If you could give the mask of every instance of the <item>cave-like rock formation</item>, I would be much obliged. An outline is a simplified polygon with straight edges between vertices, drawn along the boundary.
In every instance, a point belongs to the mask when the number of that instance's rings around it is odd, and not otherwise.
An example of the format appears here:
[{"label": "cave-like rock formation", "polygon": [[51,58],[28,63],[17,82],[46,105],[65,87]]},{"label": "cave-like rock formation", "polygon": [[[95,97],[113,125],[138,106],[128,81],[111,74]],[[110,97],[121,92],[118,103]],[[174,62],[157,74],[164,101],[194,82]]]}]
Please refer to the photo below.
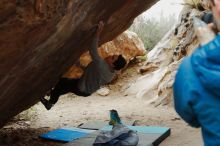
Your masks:
[{"label": "cave-like rock formation", "polygon": [[59,78],[79,57],[83,52],[87,50],[92,38],[94,31],[94,27],[100,20],[104,20],[105,26],[101,39],[101,43],[111,40],[129,27],[132,23],[134,18],[142,12],[154,4],[158,0],[72,0],[24,0],[20,1],[16,0],[1,0],[0,3],[0,91],[0,128],[9,119],[23,110],[28,108],[39,100],[40,97],[44,96],[47,91],[51,89]]}]

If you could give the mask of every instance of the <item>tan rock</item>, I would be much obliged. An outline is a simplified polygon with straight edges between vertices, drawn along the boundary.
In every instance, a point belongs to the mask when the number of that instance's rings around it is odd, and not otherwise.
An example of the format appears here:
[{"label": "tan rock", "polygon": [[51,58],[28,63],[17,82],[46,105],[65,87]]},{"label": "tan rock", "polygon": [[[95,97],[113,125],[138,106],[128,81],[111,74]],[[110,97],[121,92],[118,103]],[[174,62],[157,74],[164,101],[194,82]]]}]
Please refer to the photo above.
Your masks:
[{"label": "tan rock", "polygon": [[83,73],[83,69],[81,67],[74,65],[67,71],[69,72],[66,72],[63,76],[63,77],[68,78],[80,78],[81,77]]}]

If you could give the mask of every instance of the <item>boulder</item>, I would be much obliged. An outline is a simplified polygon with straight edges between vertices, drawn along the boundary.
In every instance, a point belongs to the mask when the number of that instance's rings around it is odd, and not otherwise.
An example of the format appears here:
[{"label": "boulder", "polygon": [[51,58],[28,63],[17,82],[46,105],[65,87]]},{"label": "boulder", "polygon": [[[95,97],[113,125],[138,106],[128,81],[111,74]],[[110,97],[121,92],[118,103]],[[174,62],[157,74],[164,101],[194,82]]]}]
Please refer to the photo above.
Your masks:
[{"label": "boulder", "polygon": [[105,25],[104,31],[102,34],[100,44],[111,40],[128,28],[132,23],[134,18],[145,10],[152,6],[157,0],[99,0],[19,0],[1,0],[0,3],[0,74],[0,128],[9,119],[24,110],[30,107],[39,101],[40,97],[44,96],[48,90],[52,88],[63,74],[71,67],[80,56],[84,52],[87,50],[94,34],[94,29],[100,20],[104,21]]}]

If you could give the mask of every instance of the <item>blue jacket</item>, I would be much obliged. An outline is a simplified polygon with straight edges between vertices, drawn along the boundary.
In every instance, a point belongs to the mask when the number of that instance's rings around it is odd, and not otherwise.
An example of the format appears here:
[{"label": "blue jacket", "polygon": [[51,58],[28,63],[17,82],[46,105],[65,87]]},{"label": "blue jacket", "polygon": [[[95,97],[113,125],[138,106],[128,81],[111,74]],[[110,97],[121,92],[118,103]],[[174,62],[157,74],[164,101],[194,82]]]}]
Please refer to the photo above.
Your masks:
[{"label": "blue jacket", "polygon": [[174,102],[175,108],[178,114],[189,124],[194,127],[201,127],[205,146],[220,146],[220,34],[212,41],[207,44],[196,49],[194,53],[191,56],[184,58],[178,70],[174,84]]}]

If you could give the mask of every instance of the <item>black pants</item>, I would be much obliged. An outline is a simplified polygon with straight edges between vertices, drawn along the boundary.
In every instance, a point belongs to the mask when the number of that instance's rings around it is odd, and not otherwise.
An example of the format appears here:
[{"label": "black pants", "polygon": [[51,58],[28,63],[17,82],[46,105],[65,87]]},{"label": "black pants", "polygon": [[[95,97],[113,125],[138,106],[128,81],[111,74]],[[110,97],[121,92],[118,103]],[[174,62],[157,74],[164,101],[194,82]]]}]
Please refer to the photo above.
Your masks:
[{"label": "black pants", "polygon": [[67,93],[71,92],[79,96],[83,96],[85,97],[90,95],[90,94],[82,92],[81,92],[77,86],[79,81],[79,79],[75,79],[61,78],[54,88],[51,92],[50,98],[49,101],[50,103],[54,104],[58,101],[59,97],[60,96]]}]

